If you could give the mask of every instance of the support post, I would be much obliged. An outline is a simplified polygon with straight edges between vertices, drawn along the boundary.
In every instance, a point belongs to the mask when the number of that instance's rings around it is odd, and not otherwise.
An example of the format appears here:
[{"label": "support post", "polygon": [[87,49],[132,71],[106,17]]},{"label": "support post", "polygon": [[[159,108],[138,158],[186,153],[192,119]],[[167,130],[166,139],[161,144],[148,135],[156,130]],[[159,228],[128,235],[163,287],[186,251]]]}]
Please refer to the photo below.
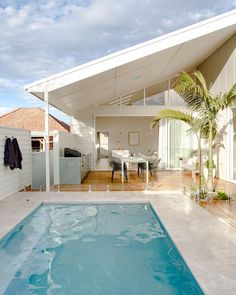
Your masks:
[{"label": "support post", "polygon": [[44,136],[45,140],[45,152],[46,170],[46,191],[49,192],[50,190],[50,164],[49,145],[49,98],[47,89],[46,88],[44,92],[45,110],[45,132]]}]

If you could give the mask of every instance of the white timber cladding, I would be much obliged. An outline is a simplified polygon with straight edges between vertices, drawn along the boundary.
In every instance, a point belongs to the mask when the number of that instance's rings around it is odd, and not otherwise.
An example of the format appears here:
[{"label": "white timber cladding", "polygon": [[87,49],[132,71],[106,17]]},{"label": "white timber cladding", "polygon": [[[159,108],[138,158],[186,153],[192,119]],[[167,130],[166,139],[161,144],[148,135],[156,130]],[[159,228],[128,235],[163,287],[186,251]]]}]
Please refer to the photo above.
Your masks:
[{"label": "white timber cladding", "polygon": [[[24,189],[24,187],[32,184],[32,163],[31,140],[31,136],[30,131],[12,128],[0,127],[0,157],[1,161],[0,166],[0,200],[6,198],[20,190]],[[22,170],[18,169],[10,170],[10,168],[3,165],[4,151],[6,137],[13,137],[17,138],[20,149],[22,153],[23,160],[22,165]]]},{"label": "white timber cladding", "polygon": [[84,115],[79,115],[76,120],[74,117],[72,120],[71,132],[78,135],[78,150],[83,153],[87,154],[91,153],[91,169],[95,169],[95,124],[94,117],[93,115],[89,115],[83,116]]},{"label": "white timber cladding", "polygon": [[[202,63],[200,64],[198,68],[203,74],[206,79],[212,93],[217,94],[224,93],[229,90],[236,81],[236,34],[235,34],[212,54]],[[220,134],[219,142],[223,144],[224,147],[219,147],[219,165],[218,169],[220,179],[230,180],[232,177],[232,167],[231,163],[233,162],[232,146],[231,142],[233,137],[232,127],[232,122],[229,109],[228,111],[221,112],[221,116],[219,116],[219,127],[221,131]]]}]

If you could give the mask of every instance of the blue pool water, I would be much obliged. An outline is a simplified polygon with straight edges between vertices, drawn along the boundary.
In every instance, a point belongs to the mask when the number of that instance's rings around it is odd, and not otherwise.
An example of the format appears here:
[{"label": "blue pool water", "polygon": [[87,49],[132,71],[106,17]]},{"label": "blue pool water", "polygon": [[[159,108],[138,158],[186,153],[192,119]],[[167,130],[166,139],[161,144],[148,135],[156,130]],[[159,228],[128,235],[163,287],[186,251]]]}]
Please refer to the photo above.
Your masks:
[{"label": "blue pool water", "polygon": [[114,295],[130,295],[203,294],[200,288],[156,215],[148,204],[103,204],[95,205],[42,205],[36,210],[0,242],[0,294],[15,295],[39,294]]}]

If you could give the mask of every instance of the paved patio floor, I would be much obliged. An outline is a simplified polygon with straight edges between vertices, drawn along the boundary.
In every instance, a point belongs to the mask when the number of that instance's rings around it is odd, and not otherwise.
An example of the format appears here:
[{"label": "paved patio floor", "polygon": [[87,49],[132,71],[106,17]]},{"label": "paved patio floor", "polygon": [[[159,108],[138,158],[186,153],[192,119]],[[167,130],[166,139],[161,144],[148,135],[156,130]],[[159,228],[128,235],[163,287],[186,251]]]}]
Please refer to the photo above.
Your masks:
[{"label": "paved patio floor", "polygon": [[236,294],[236,280],[235,276],[236,262],[236,232],[216,217],[200,206],[180,193],[174,192],[91,192],[52,192],[48,193],[38,192],[22,192],[14,195],[0,202],[0,237],[2,237],[33,210],[43,202],[67,203],[76,202],[150,202],[161,219],[163,223],[191,270],[195,277],[206,294]]}]

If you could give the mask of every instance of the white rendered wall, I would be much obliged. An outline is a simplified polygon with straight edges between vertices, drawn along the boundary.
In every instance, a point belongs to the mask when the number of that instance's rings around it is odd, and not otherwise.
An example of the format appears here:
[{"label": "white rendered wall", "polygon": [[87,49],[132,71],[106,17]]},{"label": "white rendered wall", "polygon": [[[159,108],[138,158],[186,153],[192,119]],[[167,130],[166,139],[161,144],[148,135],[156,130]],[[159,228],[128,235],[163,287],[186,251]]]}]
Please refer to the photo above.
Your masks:
[{"label": "white rendered wall", "polygon": [[[0,157],[1,161],[0,166],[0,200],[1,200],[17,192],[22,189],[26,186],[31,185],[32,181],[32,163],[31,140],[31,136],[30,131],[5,127],[0,127]],[[10,168],[3,165],[4,151],[6,136],[10,137],[14,136],[18,141],[19,146],[22,153],[23,160],[22,163],[22,170],[18,169],[10,170]]]},{"label": "white rendered wall", "polygon": [[[207,81],[210,88],[211,92],[215,94],[223,93],[229,90],[234,83],[236,83],[236,34],[235,34],[219,48],[204,61],[198,68],[203,74]],[[225,148],[220,148],[219,157],[219,178],[227,180],[231,178],[230,165],[233,161],[232,156],[232,146],[230,146],[230,143],[232,135],[232,122],[230,122],[230,111],[225,110],[219,118],[219,127],[222,128],[221,141]]]},{"label": "white rendered wall", "polygon": [[[108,144],[109,148],[109,151],[113,150],[122,149],[128,150],[133,153],[142,153],[147,155],[154,152],[154,151],[158,151],[158,128],[150,129],[150,123],[153,117],[96,117],[96,132],[109,132],[109,140]],[[140,136],[140,144],[137,146],[129,146],[128,137],[128,132],[139,132]]]}]

